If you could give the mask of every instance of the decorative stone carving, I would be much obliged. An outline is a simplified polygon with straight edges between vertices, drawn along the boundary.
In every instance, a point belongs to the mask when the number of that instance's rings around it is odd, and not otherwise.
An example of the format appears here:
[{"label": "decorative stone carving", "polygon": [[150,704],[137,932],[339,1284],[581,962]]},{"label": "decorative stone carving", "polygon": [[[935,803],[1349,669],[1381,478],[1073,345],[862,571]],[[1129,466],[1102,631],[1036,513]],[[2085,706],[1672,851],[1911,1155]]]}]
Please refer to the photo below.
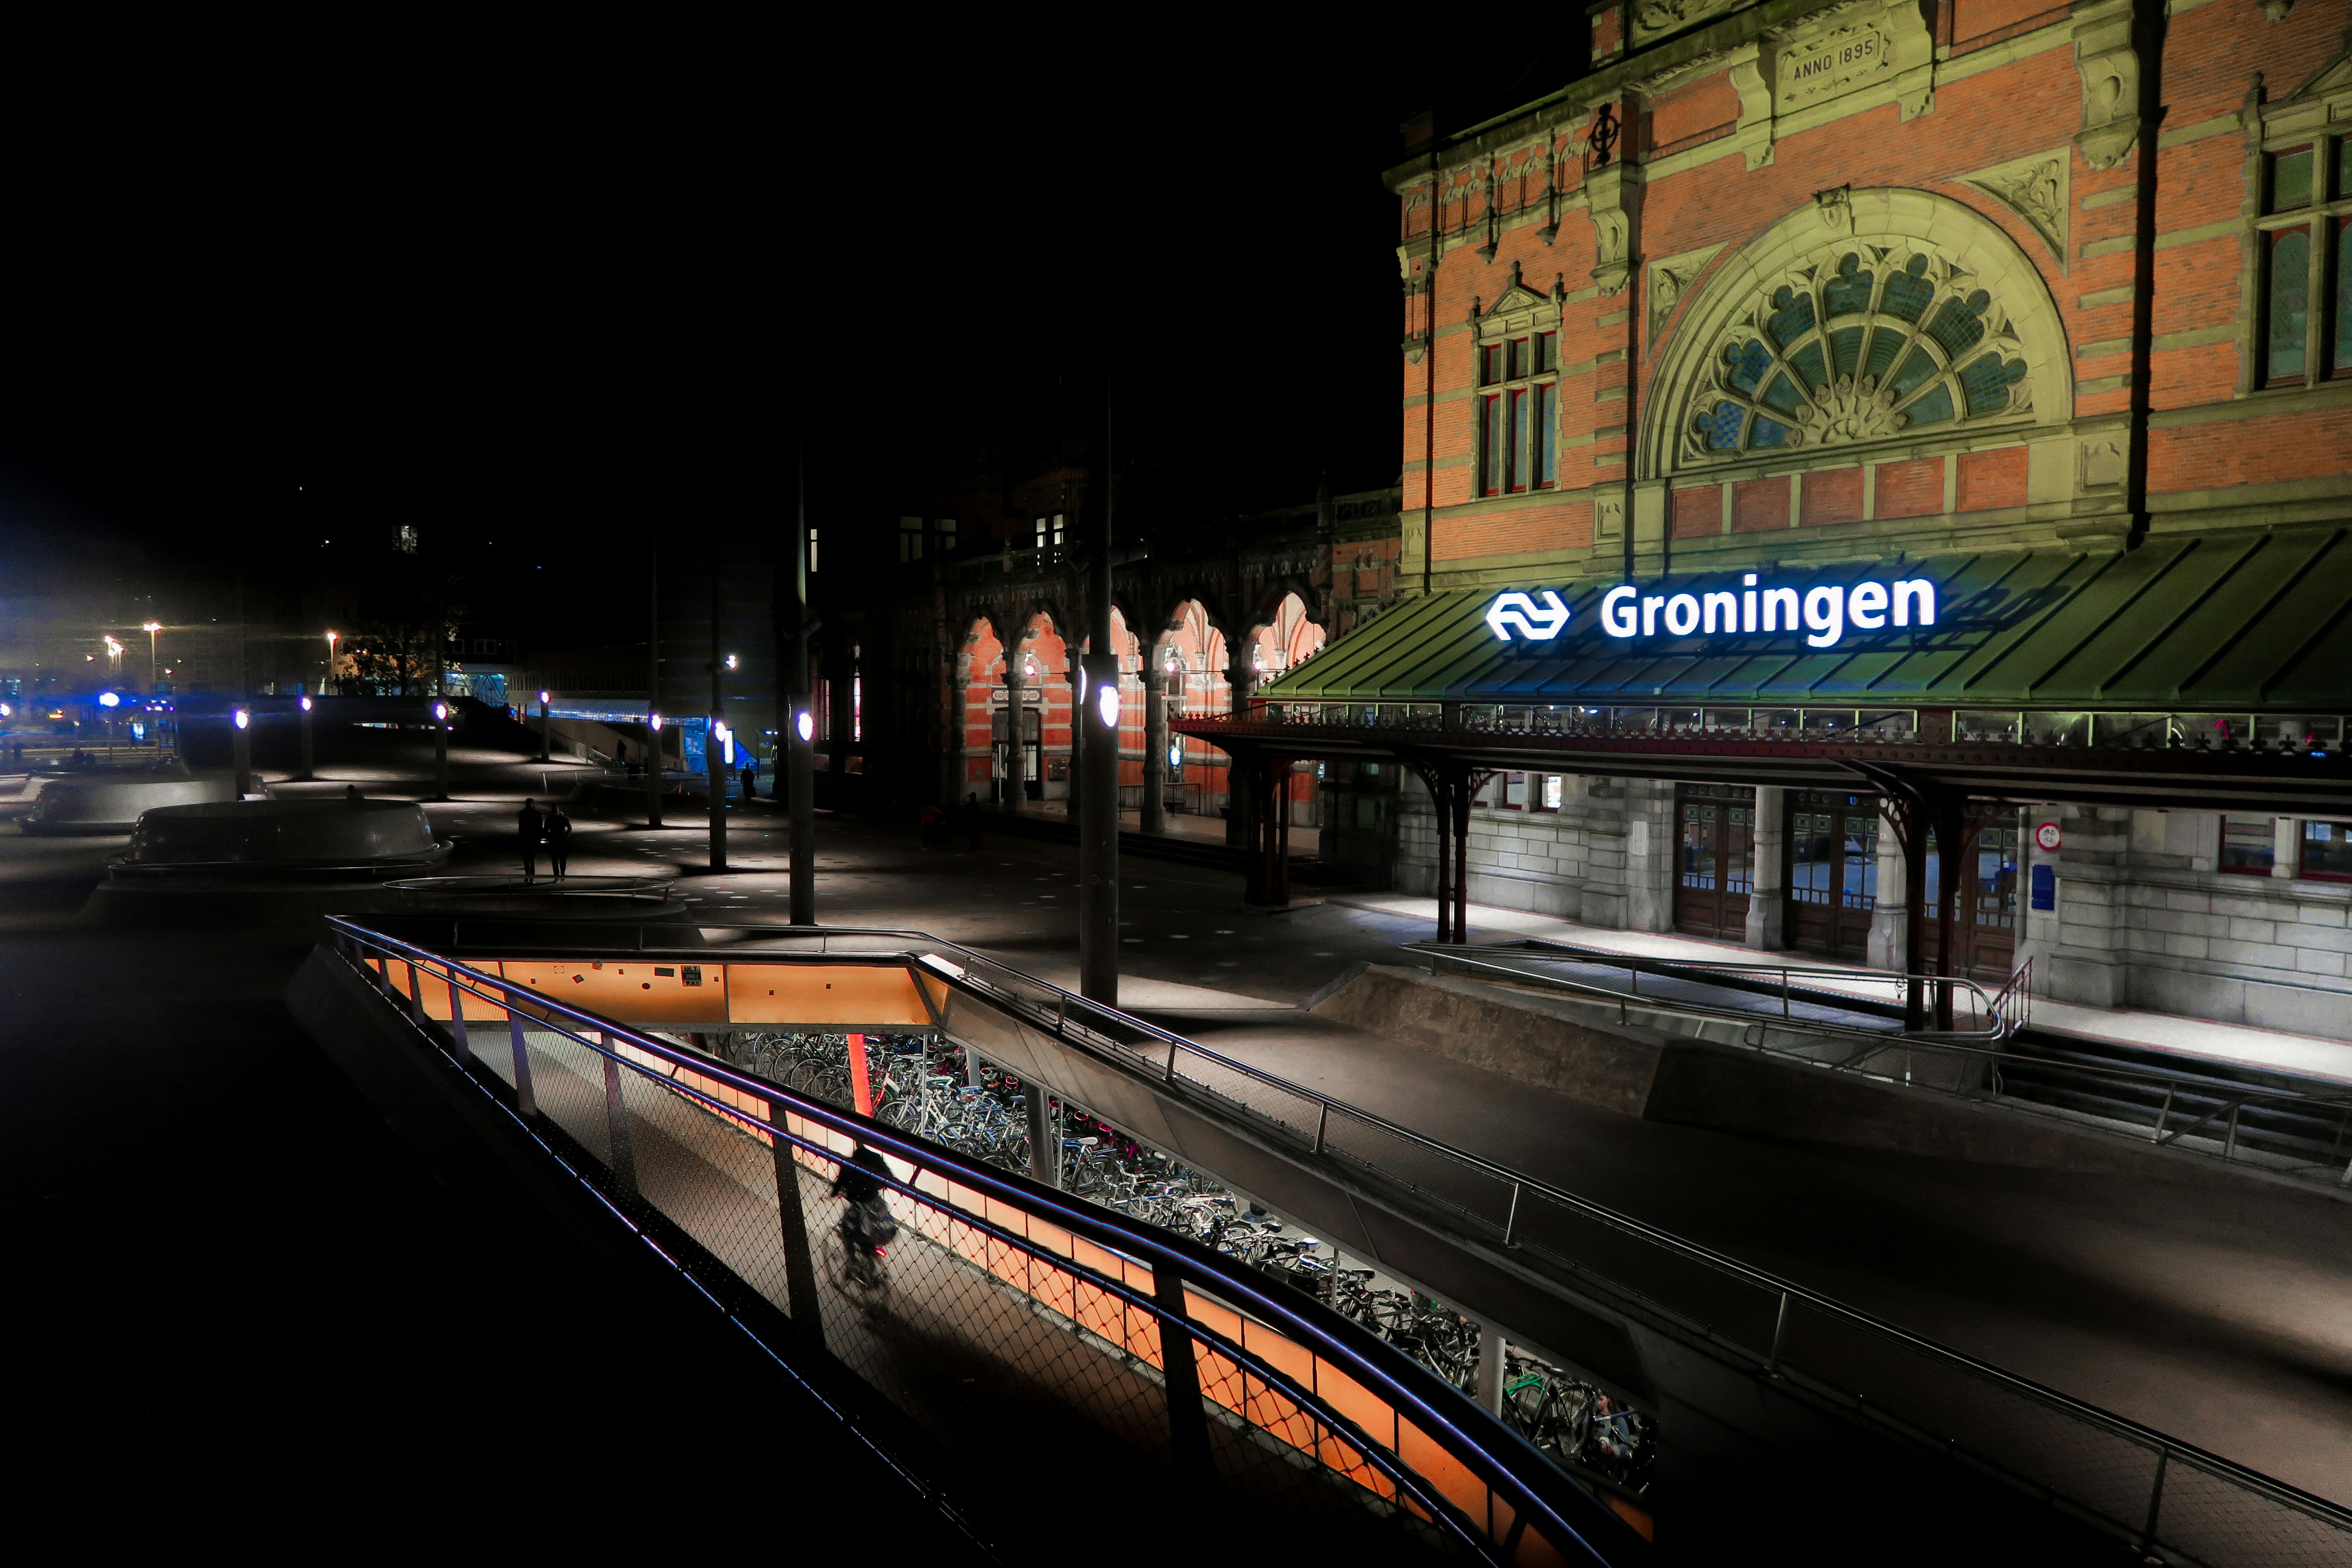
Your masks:
[{"label": "decorative stone carving", "polygon": [[2131,149],[2139,135],[2140,62],[2132,41],[2130,14],[2126,10],[2078,24],[2075,38],[2076,62],[2084,91],[2084,129],[2073,139],[2091,168],[2104,170],[2116,165]]},{"label": "decorative stone carving", "polygon": [[1750,45],[1743,58],[1737,60],[1728,70],[1728,81],[1738,97],[1740,108],[1734,138],[1742,142],[1749,172],[1773,163],[1775,150],[1773,97],[1760,60]]},{"label": "decorative stone carving", "polygon": [[1627,210],[1626,167],[1621,163],[1594,171],[1586,182],[1587,211],[1596,231],[1595,266],[1591,275],[1601,294],[1612,297],[1624,289],[1631,276],[1633,216]]},{"label": "decorative stone carving", "polygon": [[1622,539],[1623,535],[1624,503],[1622,493],[1601,493],[1594,498],[1594,536],[1596,540]]},{"label": "decorative stone carving", "polygon": [[1736,7],[1742,0],[1643,0],[1633,11],[1633,29],[1635,45],[1642,45],[1665,34],[1676,32]]},{"label": "decorative stone carving", "polygon": [[1935,43],[1915,0],[1853,0],[1766,32],[1762,79],[1769,84],[1773,114],[1782,118],[1822,106],[1854,92],[1894,93],[1903,121],[1933,109]]},{"label": "decorative stone carving", "polygon": [[2080,488],[2086,489],[2119,487],[2125,482],[2129,460],[2121,438],[2101,437],[2084,440],[2079,445]]},{"label": "decorative stone carving", "polygon": [[1654,342],[1684,295],[1724,247],[1718,244],[1650,263],[1646,271],[1645,293],[1648,304],[1647,328],[1650,340]]},{"label": "decorative stone carving", "polygon": [[2296,0],[2262,0],[2262,9],[2267,20],[2274,24],[2284,22],[2291,15]]},{"label": "decorative stone carving", "polygon": [[1842,186],[1814,193],[1813,200],[1823,226],[1841,235],[1852,233],[1853,216],[1850,186]]},{"label": "decorative stone carving", "polygon": [[2017,160],[1963,177],[1960,183],[1988,194],[2021,216],[2050,248],[2063,267],[2067,259],[2071,158],[2068,152],[2063,150]]}]

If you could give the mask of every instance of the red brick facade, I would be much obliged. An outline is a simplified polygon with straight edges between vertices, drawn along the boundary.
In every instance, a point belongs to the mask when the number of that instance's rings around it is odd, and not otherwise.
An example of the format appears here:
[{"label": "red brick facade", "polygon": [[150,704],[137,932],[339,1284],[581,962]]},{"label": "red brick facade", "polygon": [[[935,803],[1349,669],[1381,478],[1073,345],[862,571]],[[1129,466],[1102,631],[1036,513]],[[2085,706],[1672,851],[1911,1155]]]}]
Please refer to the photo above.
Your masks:
[{"label": "red brick facade", "polygon": [[[1794,6],[1717,0],[1591,6],[1595,68],[1559,94],[1394,169],[1407,298],[1402,371],[1405,579],[1414,588],[1728,567],[1743,559],[1858,558],[1933,547],[2125,547],[2151,531],[2242,526],[2352,511],[2352,134],[2346,0],[1952,0]],[[1519,433],[1526,409],[1549,412],[1550,429]]]}]

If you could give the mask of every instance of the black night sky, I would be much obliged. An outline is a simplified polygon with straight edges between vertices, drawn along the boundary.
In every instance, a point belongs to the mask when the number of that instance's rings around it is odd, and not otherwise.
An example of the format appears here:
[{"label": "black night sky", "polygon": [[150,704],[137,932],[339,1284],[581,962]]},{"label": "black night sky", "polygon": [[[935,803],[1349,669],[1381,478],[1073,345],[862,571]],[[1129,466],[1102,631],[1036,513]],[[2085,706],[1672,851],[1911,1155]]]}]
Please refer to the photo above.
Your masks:
[{"label": "black night sky", "polygon": [[1400,155],[1397,121],[1433,97],[1454,126],[1558,84],[1538,62],[1520,82],[1431,77],[1423,49],[1345,53],[1316,26],[1252,26],[1243,49],[1198,19],[1150,42],[964,37],[853,85],[847,58],[722,38],[512,40],[458,52],[396,39],[365,63],[319,38],[196,89],[162,65],[92,79],[71,132],[54,130],[24,163],[0,270],[16,304],[0,344],[0,574],[102,565],[229,607],[236,579],[289,592],[339,541],[380,540],[404,522],[467,554],[478,593],[534,606],[527,621],[634,620],[635,592],[610,594],[612,561],[646,535],[781,527],[790,515],[796,437],[806,433],[814,519],[882,516],[909,479],[984,446],[1012,465],[1087,430],[1110,339],[1124,468],[1213,515],[1394,482],[1397,468],[1395,213],[1378,175]]}]

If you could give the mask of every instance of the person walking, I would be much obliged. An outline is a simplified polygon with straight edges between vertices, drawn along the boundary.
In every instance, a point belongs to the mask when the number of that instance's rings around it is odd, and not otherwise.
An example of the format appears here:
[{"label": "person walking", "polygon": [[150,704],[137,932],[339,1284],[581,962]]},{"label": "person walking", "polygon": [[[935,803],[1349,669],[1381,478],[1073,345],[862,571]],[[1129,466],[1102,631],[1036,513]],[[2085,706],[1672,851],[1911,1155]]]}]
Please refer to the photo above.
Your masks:
[{"label": "person walking", "polygon": [[629,771],[628,745],[625,739],[616,740],[615,752],[615,764],[625,775]]},{"label": "person walking", "polygon": [[527,798],[517,818],[519,837],[525,882],[535,881],[538,853],[545,834],[545,820],[533,800]]},{"label": "person walking", "polygon": [[545,816],[543,830],[552,879],[560,879],[566,878],[568,862],[568,843],[572,828],[572,824],[559,804],[551,802]]},{"label": "person walking", "polygon": [[757,769],[755,763],[747,759],[741,769],[742,799],[747,805],[756,798]]}]

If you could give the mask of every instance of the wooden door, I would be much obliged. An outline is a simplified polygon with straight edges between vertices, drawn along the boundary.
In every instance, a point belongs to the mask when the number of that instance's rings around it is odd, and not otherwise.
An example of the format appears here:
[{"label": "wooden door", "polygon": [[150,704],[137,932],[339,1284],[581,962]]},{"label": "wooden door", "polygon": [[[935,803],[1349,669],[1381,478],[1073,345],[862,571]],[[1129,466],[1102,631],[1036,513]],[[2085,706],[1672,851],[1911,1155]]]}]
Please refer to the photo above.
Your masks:
[{"label": "wooden door", "polygon": [[1870,925],[1877,894],[1877,837],[1880,823],[1874,797],[1791,792],[1787,839],[1790,882],[1788,889],[1789,939],[1790,947],[1842,961],[1866,963]]},{"label": "wooden door", "polygon": [[[2021,820],[2012,814],[1980,823],[1965,863],[1969,871],[1958,886],[1958,902],[1952,916],[1956,952],[1953,973],[1980,981],[2006,982],[2013,962],[2019,909],[2020,853],[2022,842]],[[1943,886],[1939,851],[1931,847],[1927,863],[1927,919],[1922,933],[1921,952],[1931,967],[1937,951],[1938,927],[1933,914]]]},{"label": "wooden door", "polygon": [[1753,805],[1751,790],[1684,785],[1678,791],[1681,821],[1678,872],[1675,903],[1675,930],[1681,933],[1737,942],[1745,941],[1753,859]]}]

